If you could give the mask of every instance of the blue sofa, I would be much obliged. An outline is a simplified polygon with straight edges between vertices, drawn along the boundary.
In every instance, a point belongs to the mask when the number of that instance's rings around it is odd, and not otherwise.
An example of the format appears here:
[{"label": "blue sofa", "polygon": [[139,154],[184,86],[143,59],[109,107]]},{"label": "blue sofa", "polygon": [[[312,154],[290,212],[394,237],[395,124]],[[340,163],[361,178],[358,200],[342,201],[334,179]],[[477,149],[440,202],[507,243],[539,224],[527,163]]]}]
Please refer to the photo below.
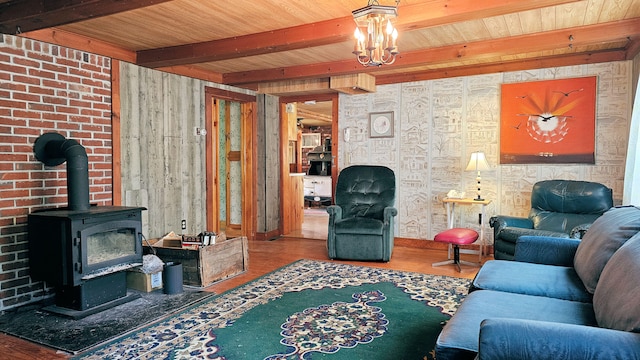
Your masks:
[{"label": "blue sofa", "polygon": [[628,206],[612,208],[596,220],[581,240],[554,237],[522,236],[516,244],[515,261],[497,260],[488,261],[479,271],[470,288],[470,292],[454,315],[445,326],[436,343],[436,356],[437,360],[460,359],[625,359],[640,359],[640,208]]}]

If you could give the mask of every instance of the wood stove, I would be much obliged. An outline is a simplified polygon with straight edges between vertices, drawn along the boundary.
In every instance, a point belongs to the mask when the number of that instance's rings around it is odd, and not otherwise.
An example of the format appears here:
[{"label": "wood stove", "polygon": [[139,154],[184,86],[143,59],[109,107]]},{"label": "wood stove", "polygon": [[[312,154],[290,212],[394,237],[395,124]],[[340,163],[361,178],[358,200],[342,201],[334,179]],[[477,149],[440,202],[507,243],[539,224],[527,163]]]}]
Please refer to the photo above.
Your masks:
[{"label": "wood stove", "polygon": [[65,209],[59,209],[35,212],[28,216],[29,250],[31,277],[35,280],[45,281],[56,288],[56,306],[83,311],[126,296],[126,274],[122,270],[142,264],[141,221],[141,211],[145,208],[95,206],[86,211],[76,211]]},{"label": "wood stove", "polygon": [[138,207],[106,206],[93,206],[89,205],[88,168],[86,150],[74,140],[69,140],[56,133],[47,133],[37,139],[34,148],[36,158],[49,166],[56,166],[67,160],[67,185],[69,200],[69,207],[32,212],[28,217],[28,228],[30,275],[35,280],[44,281],[56,288],[55,306],[48,310],[79,318],[131,300],[136,297],[127,295],[125,270],[142,264],[142,229],[141,212],[146,208]]}]

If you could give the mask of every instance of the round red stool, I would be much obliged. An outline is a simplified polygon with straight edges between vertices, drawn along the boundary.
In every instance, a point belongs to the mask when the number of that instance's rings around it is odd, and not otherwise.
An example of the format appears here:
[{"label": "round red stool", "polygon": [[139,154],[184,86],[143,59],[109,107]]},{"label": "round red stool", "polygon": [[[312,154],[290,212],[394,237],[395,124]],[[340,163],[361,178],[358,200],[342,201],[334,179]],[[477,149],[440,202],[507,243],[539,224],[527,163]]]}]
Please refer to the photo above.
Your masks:
[{"label": "round red stool", "polygon": [[473,243],[480,236],[477,232],[471,229],[465,228],[452,228],[439,233],[434,238],[435,242],[449,243],[449,255],[452,245],[454,252],[454,258],[449,260],[435,263],[432,264],[432,267],[450,264],[455,264],[459,272],[461,272],[460,264],[472,266],[478,266],[481,264],[460,260],[460,251],[459,246]]}]

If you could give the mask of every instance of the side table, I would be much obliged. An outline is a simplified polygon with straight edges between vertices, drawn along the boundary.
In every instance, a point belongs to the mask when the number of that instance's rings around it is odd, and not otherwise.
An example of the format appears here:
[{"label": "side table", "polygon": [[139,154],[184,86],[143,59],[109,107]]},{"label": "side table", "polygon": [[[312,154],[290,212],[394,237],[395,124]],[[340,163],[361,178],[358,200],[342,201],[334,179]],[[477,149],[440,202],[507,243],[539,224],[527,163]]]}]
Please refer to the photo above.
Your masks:
[{"label": "side table", "polygon": [[485,224],[485,207],[492,202],[488,199],[476,200],[472,198],[453,198],[445,197],[443,200],[446,206],[447,216],[447,222],[448,228],[453,228],[455,221],[455,209],[457,204],[464,205],[481,205],[480,234],[480,251],[463,249],[459,251],[463,253],[479,254],[479,260],[481,263],[482,258],[485,254],[485,240],[484,236]]}]

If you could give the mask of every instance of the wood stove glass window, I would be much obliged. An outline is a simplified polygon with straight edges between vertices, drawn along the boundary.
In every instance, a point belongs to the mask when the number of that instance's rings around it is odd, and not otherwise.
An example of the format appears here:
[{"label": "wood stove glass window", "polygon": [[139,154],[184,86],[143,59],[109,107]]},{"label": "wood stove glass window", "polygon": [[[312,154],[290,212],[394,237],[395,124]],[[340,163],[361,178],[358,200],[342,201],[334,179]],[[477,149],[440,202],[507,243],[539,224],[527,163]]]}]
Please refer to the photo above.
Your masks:
[{"label": "wood stove glass window", "polygon": [[136,241],[135,228],[125,228],[115,230],[99,232],[89,235],[87,239],[87,261],[88,265],[93,265],[136,254]]}]

